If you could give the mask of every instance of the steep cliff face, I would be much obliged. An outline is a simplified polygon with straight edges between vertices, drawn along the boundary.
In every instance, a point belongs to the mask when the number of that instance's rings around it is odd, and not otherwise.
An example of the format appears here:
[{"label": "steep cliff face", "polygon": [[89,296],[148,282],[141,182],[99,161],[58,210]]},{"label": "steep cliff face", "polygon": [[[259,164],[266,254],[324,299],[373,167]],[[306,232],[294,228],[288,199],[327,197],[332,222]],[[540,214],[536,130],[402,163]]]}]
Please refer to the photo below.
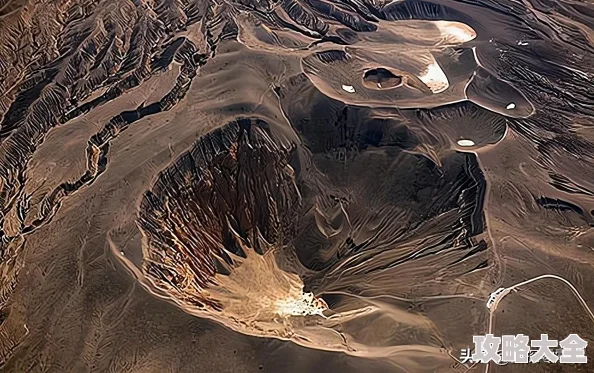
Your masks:
[{"label": "steep cliff face", "polygon": [[[220,274],[228,277],[248,257],[265,255],[272,247],[279,248],[286,244],[299,208],[299,192],[295,183],[295,173],[287,162],[292,150],[276,145],[267,123],[256,119],[238,119],[205,136],[173,164],[161,173],[150,191],[146,193],[140,206],[139,223],[148,240],[143,255],[144,260],[143,269],[160,286],[170,291],[172,295],[201,308],[220,311],[222,300],[210,295],[209,287],[219,284],[214,275]],[[263,290],[259,289],[244,289],[245,292]]]}]

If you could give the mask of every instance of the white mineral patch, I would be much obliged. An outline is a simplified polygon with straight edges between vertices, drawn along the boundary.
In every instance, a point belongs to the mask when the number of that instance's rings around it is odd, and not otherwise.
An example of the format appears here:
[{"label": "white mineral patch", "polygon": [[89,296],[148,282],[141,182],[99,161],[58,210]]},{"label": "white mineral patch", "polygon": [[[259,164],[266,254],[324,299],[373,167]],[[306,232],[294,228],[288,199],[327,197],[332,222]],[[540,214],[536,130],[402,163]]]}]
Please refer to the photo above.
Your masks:
[{"label": "white mineral patch", "polygon": [[516,106],[515,103],[509,103],[506,107],[506,109],[510,110],[515,109]]},{"label": "white mineral patch", "polygon": [[433,93],[439,93],[445,91],[449,87],[449,83],[447,78],[445,74],[439,65],[435,60],[434,62],[429,65],[426,70],[419,78]]},{"label": "white mineral patch", "polygon": [[356,92],[355,91],[354,87],[350,85],[342,85],[342,89],[347,92],[352,93]]},{"label": "white mineral patch", "polygon": [[281,316],[302,316],[315,315],[324,316],[322,312],[328,308],[323,301],[316,299],[312,293],[307,293],[303,292],[300,294],[296,294],[285,299],[277,300],[275,306],[275,313]]},{"label": "white mineral patch", "polygon": [[476,38],[476,33],[471,27],[459,22],[440,21],[436,21],[435,24],[441,32],[442,36],[446,41],[450,42],[459,43],[463,43],[472,40]]},{"label": "white mineral patch", "polygon": [[460,139],[462,140],[458,140],[457,143],[459,146],[466,147],[470,147],[475,145],[475,144],[472,140],[466,139]]}]

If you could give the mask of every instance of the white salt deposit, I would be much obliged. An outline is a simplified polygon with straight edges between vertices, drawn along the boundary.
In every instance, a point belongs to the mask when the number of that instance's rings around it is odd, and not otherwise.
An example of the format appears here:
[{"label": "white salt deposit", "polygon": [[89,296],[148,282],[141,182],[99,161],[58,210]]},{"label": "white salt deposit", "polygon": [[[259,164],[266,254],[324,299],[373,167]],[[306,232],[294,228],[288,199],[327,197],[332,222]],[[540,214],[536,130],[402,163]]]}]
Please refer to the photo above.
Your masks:
[{"label": "white salt deposit", "polygon": [[462,140],[458,140],[457,143],[459,146],[466,147],[470,147],[475,145],[475,144],[472,140],[466,139],[460,139]]},{"label": "white salt deposit", "polygon": [[354,87],[350,85],[342,85],[342,89],[347,92],[352,93],[356,92],[355,91]]}]

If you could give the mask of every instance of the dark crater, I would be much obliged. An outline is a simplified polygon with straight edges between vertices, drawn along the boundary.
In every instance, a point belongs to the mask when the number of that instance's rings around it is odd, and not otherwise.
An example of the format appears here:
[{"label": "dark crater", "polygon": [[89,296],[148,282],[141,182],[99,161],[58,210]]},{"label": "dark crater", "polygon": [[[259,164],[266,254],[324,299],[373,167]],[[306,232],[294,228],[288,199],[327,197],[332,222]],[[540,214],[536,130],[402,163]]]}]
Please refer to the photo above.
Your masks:
[{"label": "dark crater", "polygon": [[389,89],[398,86],[402,83],[402,77],[394,74],[387,69],[381,67],[366,71],[364,74],[363,80],[366,87],[374,89]]},{"label": "dark crater", "polygon": [[[186,153],[160,174],[151,190],[145,193],[139,213],[139,224],[147,237],[148,248],[145,252],[143,270],[153,278],[158,286],[167,289],[193,289],[195,293],[211,284],[215,273],[228,274],[235,264],[228,252],[241,257],[247,256],[242,247],[250,247],[262,255],[270,245],[281,243],[294,217],[298,196],[293,177],[294,173],[287,162],[291,150],[278,146],[273,139],[266,122],[256,119],[241,119],[232,122],[202,138]],[[199,306],[207,305],[216,306],[197,296],[191,299]]]}]

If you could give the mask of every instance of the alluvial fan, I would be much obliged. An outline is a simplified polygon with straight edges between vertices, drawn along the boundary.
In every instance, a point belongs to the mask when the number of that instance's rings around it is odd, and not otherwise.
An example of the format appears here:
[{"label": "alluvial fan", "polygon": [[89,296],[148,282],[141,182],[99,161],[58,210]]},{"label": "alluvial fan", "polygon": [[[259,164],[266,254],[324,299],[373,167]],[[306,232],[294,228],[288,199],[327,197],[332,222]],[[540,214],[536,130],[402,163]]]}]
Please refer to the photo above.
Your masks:
[{"label": "alluvial fan", "polygon": [[[279,0],[153,0],[44,1],[4,0],[0,4],[0,369],[4,372],[254,372],[360,372],[594,372],[594,229],[594,3],[565,0]],[[575,333],[586,343],[585,361],[523,364],[479,363],[473,335],[542,335],[560,341]],[[471,348],[472,359],[460,355]]]}]

